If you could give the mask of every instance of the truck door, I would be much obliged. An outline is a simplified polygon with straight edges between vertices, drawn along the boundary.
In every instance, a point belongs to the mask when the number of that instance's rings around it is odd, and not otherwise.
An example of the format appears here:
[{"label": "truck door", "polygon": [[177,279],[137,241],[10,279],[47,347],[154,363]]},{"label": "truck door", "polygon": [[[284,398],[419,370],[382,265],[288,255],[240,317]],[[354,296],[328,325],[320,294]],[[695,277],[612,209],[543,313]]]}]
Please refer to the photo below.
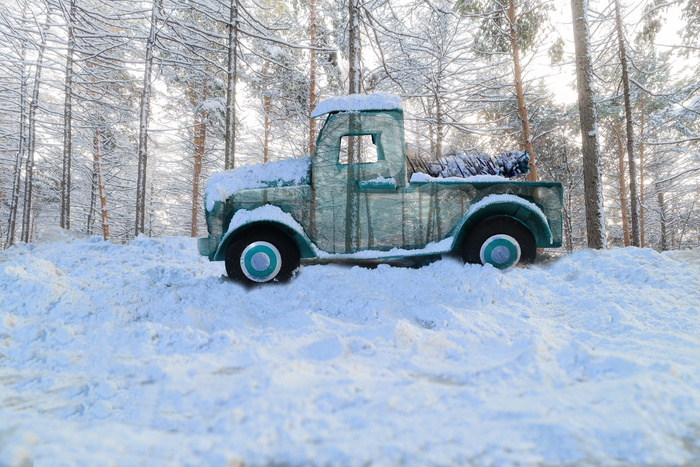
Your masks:
[{"label": "truck door", "polygon": [[402,215],[402,189],[406,184],[405,159],[403,151],[403,119],[401,111],[368,111],[357,113],[338,113],[330,115],[319,136],[312,170],[315,217],[315,228],[311,238],[321,250],[331,253],[350,253],[368,249],[383,249],[401,245]]}]

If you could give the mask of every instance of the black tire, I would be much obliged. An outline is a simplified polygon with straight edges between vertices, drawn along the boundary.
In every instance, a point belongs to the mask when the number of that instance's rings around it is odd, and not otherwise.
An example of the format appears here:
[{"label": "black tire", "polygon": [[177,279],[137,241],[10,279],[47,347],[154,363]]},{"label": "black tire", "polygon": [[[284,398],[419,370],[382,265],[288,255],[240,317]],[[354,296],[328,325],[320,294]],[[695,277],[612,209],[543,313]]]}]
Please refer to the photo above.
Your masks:
[{"label": "black tire", "polygon": [[227,273],[230,278],[241,283],[250,285],[271,282],[285,282],[291,279],[300,266],[300,255],[297,247],[291,238],[282,232],[274,229],[257,229],[244,232],[232,241],[229,245],[226,252],[225,263]]},{"label": "black tire", "polygon": [[535,261],[537,253],[536,244],[533,234],[524,224],[513,218],[505,216],[496,216],[484,220],[472,228],[467,234],[462,245],[461,252],[462,258],[465,263],[482,264],[490,264],[499,269],[505,269],[520,264],[530,264]]}]

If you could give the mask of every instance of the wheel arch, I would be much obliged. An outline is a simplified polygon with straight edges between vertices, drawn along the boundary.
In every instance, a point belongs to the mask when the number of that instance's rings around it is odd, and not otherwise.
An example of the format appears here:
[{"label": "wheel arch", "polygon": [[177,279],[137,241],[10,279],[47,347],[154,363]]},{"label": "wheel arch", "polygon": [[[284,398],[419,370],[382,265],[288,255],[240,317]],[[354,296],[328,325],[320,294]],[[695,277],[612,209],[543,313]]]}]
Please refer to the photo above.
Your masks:
[{"label": "wheel arch", "polygon": [[537,247],[542,248],[552,246],[553,242],[552,232],[545,216],[537,205],[523,198],[513,195],[491,195],[473,204],[467,213],[455,228],[456,234],[453,249],[460,248],[470,230],[481,222],[493,217],[502,216],[510,217],[524,225],[532,233]]},{"label": "wheel arch", "polygon": [[292,239],[298,250],[301,258],[315,257],[315,253],[309,242],[303,234],[287,224],[278,221],[268,220],[259,220],[244,224],[231,231],[226,234],[220,243],[214,256],[214,260],[219,261],[225,260],[227,249],[231,242],[244,233],[248,233],[252,231],[275,231]]}]

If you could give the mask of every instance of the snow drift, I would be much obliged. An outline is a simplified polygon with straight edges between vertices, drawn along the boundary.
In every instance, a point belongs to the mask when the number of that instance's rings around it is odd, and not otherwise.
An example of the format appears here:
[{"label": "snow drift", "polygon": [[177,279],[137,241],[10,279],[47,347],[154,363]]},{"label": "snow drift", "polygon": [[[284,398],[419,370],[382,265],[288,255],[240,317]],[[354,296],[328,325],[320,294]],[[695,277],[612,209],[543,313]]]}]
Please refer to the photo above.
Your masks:
[{"label": "snow drift", "polygon": [[127,245],[112,245],[96,239],[62,235],[34,245],[18,245],[0,254],[0,465],[46,464],[61,465],[250,465],[383,465],[698,464],[700,453],[700,250],[660,254],[650,250],[581,251],[545,264],[505,272],[446,259],[416,270],[383,266],[373,269],[327,265],[305,267],[291,284],[246,289],[223,278],[223,265],[199,257],[192,238],[147,239],[141,236]]}]

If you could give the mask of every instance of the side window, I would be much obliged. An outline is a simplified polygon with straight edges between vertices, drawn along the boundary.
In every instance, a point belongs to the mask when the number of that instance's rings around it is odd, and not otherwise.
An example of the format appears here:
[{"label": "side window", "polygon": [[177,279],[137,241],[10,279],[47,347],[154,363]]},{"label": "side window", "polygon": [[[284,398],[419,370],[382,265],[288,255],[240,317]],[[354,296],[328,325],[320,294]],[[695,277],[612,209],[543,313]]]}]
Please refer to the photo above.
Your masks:
[{"label": "side window", "polygon": [[378,146],[374,143],[378,139],[375,135],[367,134],[361,135],[346,135],[341,138],[340,145],[339,164],[362,163],[374,163],[380,161]]}]

